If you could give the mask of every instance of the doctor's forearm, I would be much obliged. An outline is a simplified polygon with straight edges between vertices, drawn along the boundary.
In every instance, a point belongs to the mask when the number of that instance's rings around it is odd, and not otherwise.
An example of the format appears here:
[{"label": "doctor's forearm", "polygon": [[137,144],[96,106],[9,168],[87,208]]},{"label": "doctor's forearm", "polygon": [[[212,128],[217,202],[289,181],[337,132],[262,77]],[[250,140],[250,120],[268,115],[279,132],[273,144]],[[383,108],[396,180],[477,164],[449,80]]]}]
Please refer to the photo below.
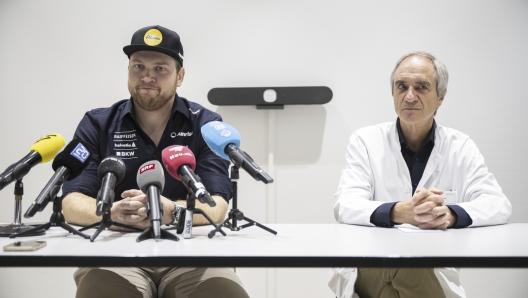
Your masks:
[{"label": "doctor's forearm", "polygon": [[400,202],[396,203],[392,209],[390,214],[391,220],[394,223],[401,224],[406,223],[414,225],[418,225],[419,223],[415,220],[414,205],[411,204],[410,201],[403,201],[405,202]]}]

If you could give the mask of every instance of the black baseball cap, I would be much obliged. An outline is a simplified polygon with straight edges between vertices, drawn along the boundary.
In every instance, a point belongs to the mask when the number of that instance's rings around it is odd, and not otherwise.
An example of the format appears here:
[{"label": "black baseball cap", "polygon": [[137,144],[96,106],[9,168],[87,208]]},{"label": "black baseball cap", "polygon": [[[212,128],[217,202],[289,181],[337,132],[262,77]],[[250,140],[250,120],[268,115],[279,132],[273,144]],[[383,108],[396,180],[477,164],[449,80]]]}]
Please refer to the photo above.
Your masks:
[{"label": "black baseball cap", "polygon": [[154,51],[162,53],[172,57],[181,63],[179,64],[183,67],[183,49],[179,35],[175,32],[159,25],[145,27],[136,31],[132,37],[131,44],[123,48],[124,53],[129,57],[135,52],[140,51]]}]

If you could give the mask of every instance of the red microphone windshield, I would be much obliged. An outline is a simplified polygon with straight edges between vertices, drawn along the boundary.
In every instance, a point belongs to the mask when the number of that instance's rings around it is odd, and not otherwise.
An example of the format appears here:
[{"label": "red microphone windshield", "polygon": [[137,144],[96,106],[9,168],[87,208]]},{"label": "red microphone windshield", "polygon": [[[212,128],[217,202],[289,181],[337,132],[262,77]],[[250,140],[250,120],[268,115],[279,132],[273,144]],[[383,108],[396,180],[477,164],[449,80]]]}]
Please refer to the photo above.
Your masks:
[{"label": "red microphone windshield", "polygon": [[162,161],[168,173],[176,179],[181,181],[181,177],[178,173],[178,169],[183,165],[188,165],[194,172],[196,165],[196,160],[194,155],[190,149],[185,146],[179,145],[175,145],[165,148],[162,152]]}]

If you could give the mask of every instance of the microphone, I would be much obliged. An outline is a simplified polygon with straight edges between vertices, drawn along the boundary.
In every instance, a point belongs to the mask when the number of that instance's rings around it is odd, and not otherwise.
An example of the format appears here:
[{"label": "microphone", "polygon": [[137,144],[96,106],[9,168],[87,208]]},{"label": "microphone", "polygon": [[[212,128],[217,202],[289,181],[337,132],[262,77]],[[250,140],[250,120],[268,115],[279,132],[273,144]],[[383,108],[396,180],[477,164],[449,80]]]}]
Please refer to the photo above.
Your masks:
[{"label": "microphone", "polygon": [[161,238],[161,221],[163,214],[163,207],[160,201],[160,194],[163,190],[165,181],[165,178],[162,166],[157,160],[152,160],[141,165],[137,174],[137,183],[141,190],[147,195],[148,201],[147,205],[148,215],[154,235],[154,239],[158,242]]},{"label": "microphone", "polygon": [[119,158],[115,156],[109,156],[102,160],[98,168],[98,175],[102,182],[101,188],[98,192],[97,197],[97,204],[96,215],[99,216],[109,212],[109,210],[113,204],[115,196],[114,190],[116,185],[121,182],[125,175],[126,167],[123,161]]},{"label": "microphone", "polygon": [[235,128],[221,121],[213,121],[203,125],[201,128],[201,132],[204,139],[208,146],[219,156],[227,160],[230,160],[237,168],[241,167],[257,181],[261,181],[266,184],[274,182],[272,178],[258,166],[250,156],[239,148],[240,144],[240,135]]},{"label": "microphone", "polygon": [[55,173],[32,204],[25,213],[24,217],[27,218],[34,216],[37,211],[41,211],[45,208],[49,201],[55,198],[65,180],[71,180],[80,175],[87,166],[91,158],[91,152],[87,149],[87,145],[80,140],[74,139],[60,152],[58,153],[53,162],[52,167]]},{"label": "microphone", "polygon": [[180,181],[185,185],[187,189],[191,191],[194,195],[201,203],[205,203],[212,207],[216,207],[216,203],[212,198],[201,181],[201,180],[194,172],[196,165],[195,156],[189,148],[181,145],[174,145],[166,148],[162,151],[162,160],[165,167],[171,176]]},{"label": "microphone", "polygon": [[59,134],[50,134],[42,137],[33,144],[28,154],[19,161],[8,167],[0,176],[0,190],[1,190],[15,180],[20,180],[29,172],[31,168],[39,163],[45,163],[53,159],[65,144],[64,138]]}]

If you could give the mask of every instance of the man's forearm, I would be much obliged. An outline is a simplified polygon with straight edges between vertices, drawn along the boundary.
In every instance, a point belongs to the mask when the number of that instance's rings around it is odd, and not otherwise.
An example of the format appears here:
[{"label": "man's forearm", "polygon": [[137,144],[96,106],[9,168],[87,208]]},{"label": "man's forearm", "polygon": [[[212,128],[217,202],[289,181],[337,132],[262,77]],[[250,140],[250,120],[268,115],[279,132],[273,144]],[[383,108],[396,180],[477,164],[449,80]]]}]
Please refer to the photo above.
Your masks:
[{"label": "man's forearm", "polygon": [[62,203],[63,213],[65,217],[66,222],[77,225],[82,226],[87,226],[94,223],[98,222],[102,220],[102,216],[95,216],[96,206],[96,201],[95,199],[81,193],[75,192],[69,194],[64,198]]},{"label": "man's forearm", "polygon": [[[198,208],[204,211],[215,223],[219,224],[224,220],[227,213],[228,208],[228,204],[222,197],[218,196],[212,196],[213,200],[217,203],[215,207],[211,207],[206,204],[204,204],[197,200],[195,202],[195,208]],[[208,220],[201,214],[194,214],[193,219],[193,225],[197,226],[200,225],[206,225],[210,224]],[[187,204],[185,200],[176,201],[186,208]]]},{"label": "man's forearm", "polygon": [[394,205],[392,209],[390,214],[391,222],[399,224],[403,224],[406,223],[414,225],[418,225],[419,223],[414,219],[415,214],[413,211],[414,206],[409,202],[411,201],[402,201],[404,202],[399,202]]},{"label": "man's forearm", "polygon": [[[96,200],[81,193],[74,192],[65,197],[62,204],[65,218],[68,223],[81,226],[85,226],[102,221],[102,216],[95,216],[96,206]],[[220,196],[211,196],[217,204],[215,207],[211,207],[196,200],[195,207],[201,209],[216,223],[221,223],[225,218],[229,204]],[[172,222],[172,212],[174,208],[173,204],[164,204],[164,210],[163,223],[166,224]],[[193,217],[193,225],[206,225],[211,223],[201,214],[195,214]],[[186,201],[178,201],[178,203],[186,207]]]}]

